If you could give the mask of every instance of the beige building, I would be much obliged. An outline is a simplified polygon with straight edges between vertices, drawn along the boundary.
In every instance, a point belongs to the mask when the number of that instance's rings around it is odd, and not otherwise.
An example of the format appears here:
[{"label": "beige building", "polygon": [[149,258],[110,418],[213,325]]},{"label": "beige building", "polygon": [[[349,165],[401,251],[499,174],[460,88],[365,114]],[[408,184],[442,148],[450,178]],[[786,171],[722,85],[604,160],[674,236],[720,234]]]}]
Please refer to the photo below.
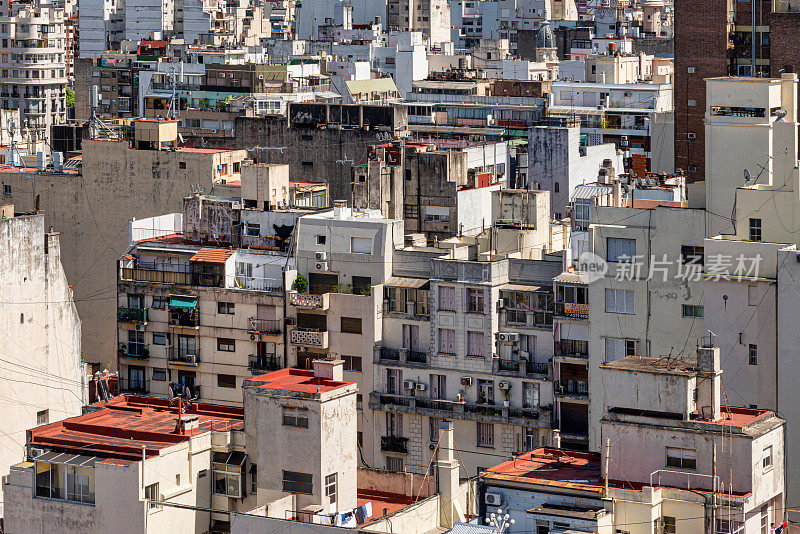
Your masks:
[{"label": "beige building", "polygon": [[248,155],[244,150],[221,150],[206,148],[149,149],[150,145],[134,148],[126,141],[93,139],[83,141],[82,166],[51,172],[37,172],[29,168],[3,167],[0,177],[5,199],[16,204],[21,211],[32,211],[38,207],[45,216],[45,224],[62,230],[62,260],[67,279],[74,292],[79,313],[84,324],[89,326],[82,331],[82,346],[88,361],[111,365],[116,359],[117,350],[114,337],[107,334],[114,330],[117,273],[115,265],[131,243],[126,231],[130,221],[180,211],[183,200],[191,187],[199,185],[208,192],[223,181],[240,180],[242,163]]},{"label": "beige building", "polygon": [[450,21],[450,6],[445,0],[389,0],[387,8],[388,18],[388,29],[408,32],[413,31],[422,32],[423,37],[429,40],[431,48],[441,48],[444,43],[449,43],[451,26]]},{"label": "beige building", "polygon": [[680,357],[693,351],[696,341],[704,334],[703,283],[701,277],[705,213],[702,209],[680,208],[659,206],[651,209],[598,207],[590,229],[593,252],[597,261],[607,265],[607,272],[596,272],[588,286],[590,334],[589,341],[589,450],[598,450],[601,446],[599,431],[603,411],[617,392],[603,383],[598,372],[600,366],[627,356]]},{"label": "beige building", "polygon": [[431,258],[431,248],[415,254],[408,250],[399,254],[393,278],[386,282],[382,342],[376,349],[373,393],[370,397],[376,436],[381,436],[380,451],[376,442],[375,461],[389,469],[422,472],[433,456],[438,437],[438,422],[445,419],[453,421],[455,441],[469,476],[487,466],[486,454],[504,455],[550,443],[551,409],[553,403],[552,372],[549,362],[552,357],[552,278],[561,264],[508,259],[489,262],[463,261]]},{"label": "beige building", "polygon": [[25,432],[29,427],[78,415],[87,401],[86,376],[81,360],[81,324],[62,265],[59,234],[45,228],[44,215],[15,213],[13,204],[0,205],[0,319],[4,334],[0,339],[0,359],[3,364],[0,381],[5,393],[0,402],[4,423],[3,433],[0,439],[0,472],[7,473],[10,466],[19,461],[25,455]]},{"label": "beige building", "polygon": [[654,57],[641,52],[637,55],[623,55],[619,54],[603,55],[593,55],[585,57],[585,78],[587,82],[615,84],[633,84],[652,79],[654,73],[653,66]]},{"label": "beige building", "polygon": [[484,518],[500,505],[521,531],[562,531],[645,534],[677,532],[732,532],[761,534],[784,521],[784,421],[769,410],[738,408],[723,404],[719,347],[703,345],[692,355],[678,359],[626,357],[604,365],[600,371],[608,387],[618,393],[604,410],[601,433],[604,446],[602,454],[572,452],[553,448],[537,449],[489,469],[480,477],[478,493],[485,496],[479,515]]}]

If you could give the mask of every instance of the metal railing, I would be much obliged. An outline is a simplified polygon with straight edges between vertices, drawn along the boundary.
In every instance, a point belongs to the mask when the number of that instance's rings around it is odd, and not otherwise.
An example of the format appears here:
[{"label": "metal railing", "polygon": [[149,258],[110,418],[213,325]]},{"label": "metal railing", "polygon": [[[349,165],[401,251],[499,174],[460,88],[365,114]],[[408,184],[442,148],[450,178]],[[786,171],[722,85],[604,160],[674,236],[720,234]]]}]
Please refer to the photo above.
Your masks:
[{"label": "metal railing", "polygon": [[119,352],[122,357],[141,359],[146,359],[150,357],[149,346],[150,345],[137,343],[121,343],[120,345]]},{"label": "metal railing", "polygon": [[541,374],[545,375],[549,374],[549,365],[545,362],[525,361],[525,370],[526,374]]},{"label": "metal railing", "polygon": [[118,322],[131,323],[147,323],[147,309],[135,309],[124,307],[118,307],[118,311],[117,316]]},{"label": "metal railing", "polygon": [[409,350],[406,354],[406,358],[408,362],[421,363],[427,363],[427,352],[419,351],[415,351]]},{"label": "metal railing", "polygon": [[259,356],[255,354],[250,354],[248,368],[252,372],[256,373],[261,372],[268,372],[275,371],[279,369],[277,358],[273,356]]},{"label": "metal railing", "polygon": [[519,372],[520,364],[518,360],[498,359],[498,368],[500,371]]},{"label": "metal railing", "polygon": [[168,353],[168,359],[170,362],[189,365],[196,365],[200,362],[199,353],[199,348],[196,348],[191,352],[185,349],[181,349],[178,347],[170,347]]},{"label": "metal railing", "polygon": [[199,311],[195,308],[191,309],[171,309],[169,312],[169,326],[195,327],[199,327]]},{"label": "metal railing", "polygon": [[289,296],[289,304],[296,307],[317,308],[323,308],[323,295],[310,294],[306,294],[294,292],[291,292]]},{"label": "metal railing", "polygon": [[264,319],[250,318],[250,332],[254,333],[271,334],[279,334],[281,331],[280,322],[276,320],[268,320]]},{"label": "metal railing", "polygon": [[384,347],[380,347],[380,358],[383,360],[400,361],[400,349],[393,349]]},{"label": "metal railing", "polygon": [[404,453],[408,452],[407,448],[408,438],[407,438],[390,435],[388,436],[381,436],[381,450],[389,452]]},{"label": "metal railing", "polygon": [[563,394],[578,395],[584,396],[588,395],[588,382],[579,380],[563,380],[558,384],[559,393]]},{"label": "metal railing", "polygon": [[141,393],[150,393],[150,380],[142,380],[126,378],[121,378],[119,381],[119,387],[120,391],[124,392]]}]

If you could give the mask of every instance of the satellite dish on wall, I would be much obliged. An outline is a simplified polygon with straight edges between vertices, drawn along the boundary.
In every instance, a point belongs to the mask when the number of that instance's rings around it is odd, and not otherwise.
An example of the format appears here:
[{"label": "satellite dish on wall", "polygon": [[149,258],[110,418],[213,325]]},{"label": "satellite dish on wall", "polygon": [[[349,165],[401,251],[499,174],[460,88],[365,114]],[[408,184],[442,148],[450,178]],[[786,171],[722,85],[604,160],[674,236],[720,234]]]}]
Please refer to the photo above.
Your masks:
[{"label": "satellite dish on wall", "polygon": [[743,171],[744,177],[744,181],[745,185],[750,181],[751,177],[750,173],[748,169],[744,169],[744,173]]}]

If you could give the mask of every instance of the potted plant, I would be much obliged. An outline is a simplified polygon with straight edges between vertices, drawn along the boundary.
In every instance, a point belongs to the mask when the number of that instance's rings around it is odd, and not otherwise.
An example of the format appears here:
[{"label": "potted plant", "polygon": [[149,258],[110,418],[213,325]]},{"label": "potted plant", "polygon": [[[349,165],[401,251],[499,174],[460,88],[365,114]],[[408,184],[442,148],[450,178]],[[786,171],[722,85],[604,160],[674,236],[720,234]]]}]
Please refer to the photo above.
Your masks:
[{"label": "potted plant", "polygon": [[295,290],[299,293],[304,293],[308,287],[308,283],[306,278],[302,274],[298,274],[293,284]]},{"label": "potted plant", "polygon": [[503,402],[504,407],[508,407],[510,405],[511,395],[511,385],[510,383],[507,389],[505,389],[501,390],[504,399]]}]

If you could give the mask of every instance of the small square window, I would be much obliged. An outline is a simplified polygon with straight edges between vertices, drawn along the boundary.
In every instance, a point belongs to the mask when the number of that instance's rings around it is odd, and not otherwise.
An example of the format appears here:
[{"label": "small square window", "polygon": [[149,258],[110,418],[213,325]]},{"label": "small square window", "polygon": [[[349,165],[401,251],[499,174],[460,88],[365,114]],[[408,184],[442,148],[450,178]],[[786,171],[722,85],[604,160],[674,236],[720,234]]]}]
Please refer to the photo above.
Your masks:
[{"label": "small square window", "polygon": [[186,162],[182,161],[180,162],[179,163],[179,169],[186,169],[187,167]]},{"label": "small square window", "polygon": [[223,388],[236,388],[236,376],[227,374],[217,374],[217,383],[218,387]]},{"label": "small square window", "polygon": [[162,368],[154,368],[152,372],[152,379],[155,381],[166,381],[167,376],[166,371],[166,369]]},{"label": "small square window", "polygon": [[9,185],[3,185],[3,195],[7,195],[5,196],[11,195],[11,186]]},{"label": "small square window", "polygon": [[317,235],[316,238],[317,245],[325,245],[326,243],[326,236],[324,235]]},{"label": "small square window", "polygon": [[164,310],[166,307],[167,299],[160,297],[153,297],[152,302],[152,309],[160,310]]},{"label": "small square window", "polygon": [[226,314],[235,315],[235,304],[227,302],[218,302],[218,314]]},{"label": "small square window", "polygon": [[49,420],[49,410],[43,410],[37,412],[37,425],[43,425],[48,424]]},{"label": "small square window", "polygon": [[749,221],[749,239],[752,241],[762,241],[762,219],[750,218]]},{"label": "small square window", "polygon": [[217,350],[223,352],[235,352],[235,340],[231,339],[223,338],[217,338]]},{"label": "small square window", "polygon": [[156,345],[166,345],[166,333],[160,332],[154,332],[153,335],[153,344]]}]

